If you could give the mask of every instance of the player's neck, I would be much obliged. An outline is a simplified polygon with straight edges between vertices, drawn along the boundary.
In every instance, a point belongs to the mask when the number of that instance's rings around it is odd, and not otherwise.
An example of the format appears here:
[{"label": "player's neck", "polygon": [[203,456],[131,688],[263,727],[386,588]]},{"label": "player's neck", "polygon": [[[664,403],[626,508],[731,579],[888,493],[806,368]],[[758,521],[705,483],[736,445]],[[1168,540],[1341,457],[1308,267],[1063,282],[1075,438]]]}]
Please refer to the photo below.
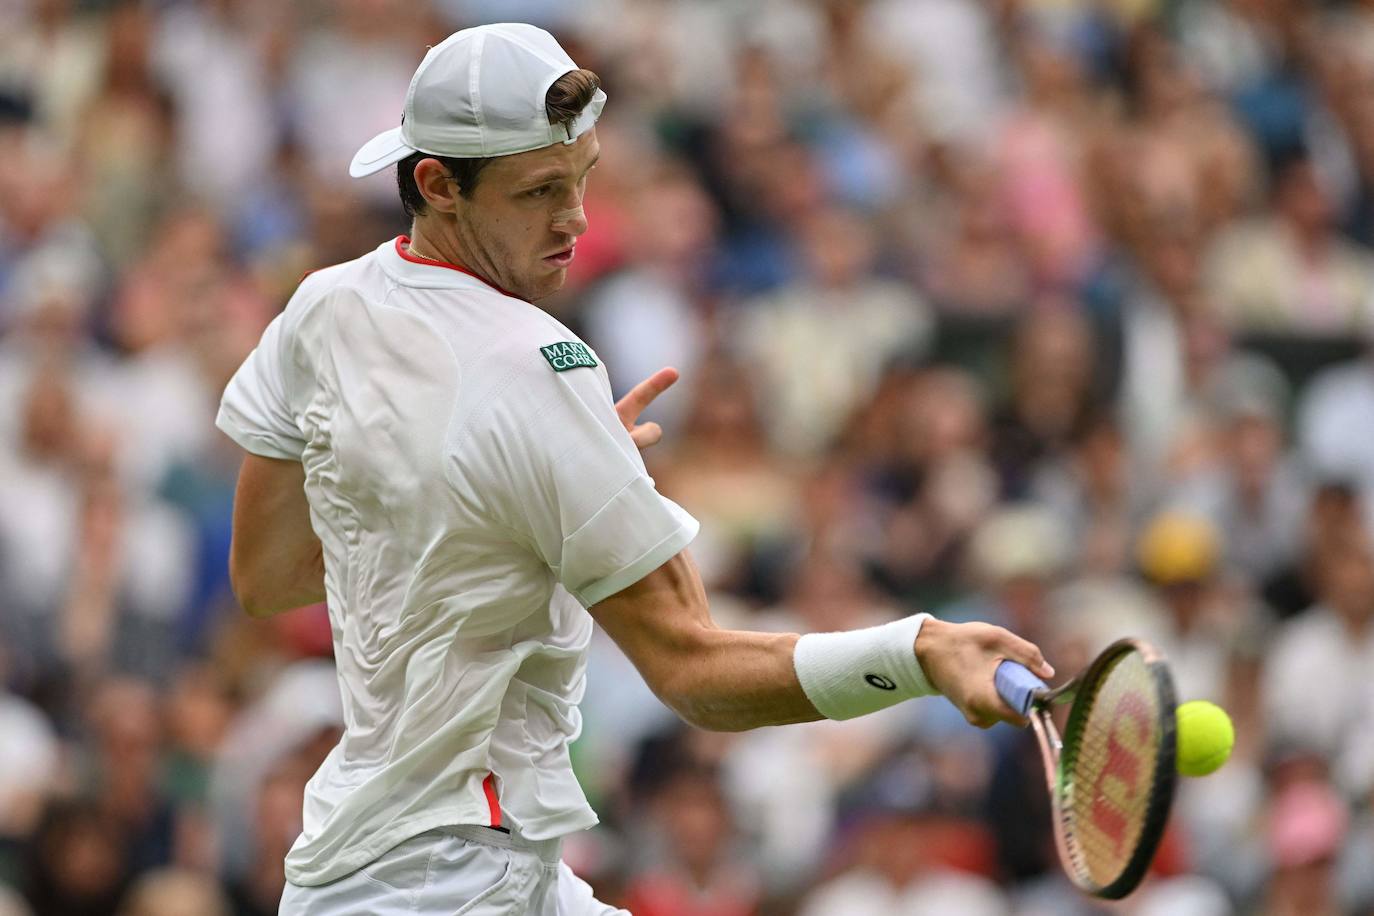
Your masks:
[{"label": "player's neck", "polygon": [[444,233],[429,230],[417,220],[412,225],[409,234],[409,253],[417,257],[461,267],[465,270],[472,271],[471,266],[465,263],[456,243],[444,237]]},{"label": "player's neck", "polygon": [[478,279],[495,289],[509,295],[523,297],[511,292],[497,281],[497,272],[488,258],[481,256],[480,245],[475,246],[465,238],[464,234],[443,221],[430,218],[419,217],[413,220],[407,254],[413,258],[442,264],[453,267]]}]

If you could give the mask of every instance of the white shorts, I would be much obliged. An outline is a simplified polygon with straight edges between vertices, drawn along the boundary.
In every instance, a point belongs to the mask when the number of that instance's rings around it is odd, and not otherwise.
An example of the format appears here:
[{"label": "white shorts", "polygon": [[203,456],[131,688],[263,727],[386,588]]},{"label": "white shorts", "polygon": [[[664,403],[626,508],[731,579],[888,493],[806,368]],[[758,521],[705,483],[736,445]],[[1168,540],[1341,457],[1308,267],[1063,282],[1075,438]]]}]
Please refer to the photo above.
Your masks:
[{"label": "white shorts", "polygon": [[280,916],[392,916],[399,913],[426,916],[624,916],[631,914],[595,901],[591,888],[560,861],[561,839],[536,842],[480,826],[464,825],[438,828],[408,839],[352,874],[320,886],[298,886],[287,881],[279,909]]}]

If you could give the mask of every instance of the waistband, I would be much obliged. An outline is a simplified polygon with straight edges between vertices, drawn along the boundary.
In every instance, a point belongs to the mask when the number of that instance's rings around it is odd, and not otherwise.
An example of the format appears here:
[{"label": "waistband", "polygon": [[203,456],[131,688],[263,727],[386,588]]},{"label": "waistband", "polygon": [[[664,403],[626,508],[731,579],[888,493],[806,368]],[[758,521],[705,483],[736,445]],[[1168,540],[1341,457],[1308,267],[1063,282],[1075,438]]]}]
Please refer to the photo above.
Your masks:
[{"label": "waistband", "polygon": [[555,866],[560,862],[562,841],[561,837],[538,841],[528,840],[515,831],[507,832],[497,829],[478,825],[464,824],[462,825],[449,825],[436,828],[436,832],[465,839],[478,844],[531,853],[540,859],[546,866]]}]

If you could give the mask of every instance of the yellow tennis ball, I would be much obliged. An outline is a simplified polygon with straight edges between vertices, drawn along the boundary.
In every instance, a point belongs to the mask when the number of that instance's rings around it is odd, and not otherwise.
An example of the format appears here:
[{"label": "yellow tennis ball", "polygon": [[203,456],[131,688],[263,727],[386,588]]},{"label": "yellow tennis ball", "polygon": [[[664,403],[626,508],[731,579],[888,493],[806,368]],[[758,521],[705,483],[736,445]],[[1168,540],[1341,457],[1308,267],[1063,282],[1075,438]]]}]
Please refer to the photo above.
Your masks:
[{"label": "yellow tennis ball", "polygon": [[1222,766],[1230,756],[1234,743],[1234,729],[1231,719],[1221,707],[1206,701],[1190,701],[1177,707],[1177,770],[1184,776],[1197,777],[1209,775]]}]

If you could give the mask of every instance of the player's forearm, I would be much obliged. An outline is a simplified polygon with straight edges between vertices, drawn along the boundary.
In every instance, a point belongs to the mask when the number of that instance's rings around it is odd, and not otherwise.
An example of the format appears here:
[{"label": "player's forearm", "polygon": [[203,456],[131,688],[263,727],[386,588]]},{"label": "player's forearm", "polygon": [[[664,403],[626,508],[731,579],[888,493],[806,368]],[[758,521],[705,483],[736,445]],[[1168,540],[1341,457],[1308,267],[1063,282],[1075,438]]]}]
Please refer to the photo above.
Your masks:
[{"label": "player's forearm", "polygon": [[634,585],[594,606],[591,613],[632,661],[655,694],[686,721],[701,728],[724,731],[744,730],[753,727],[815,720],[821,718],[799,684],[793,665],[793,649],[798,639],[797,635],[723,630],[710,617],[705,589],[688,552],[683,551]]},{"label": "player's forearm", "polygon": [[691,654],[680,665],[662,677],[658,695],[686,721],[700,728],[717,731],[739,731],[764,726],[813,721],[823,718],[802,690],[793,666],[793,653],[798,635],[709,629],[700,635]]}]

